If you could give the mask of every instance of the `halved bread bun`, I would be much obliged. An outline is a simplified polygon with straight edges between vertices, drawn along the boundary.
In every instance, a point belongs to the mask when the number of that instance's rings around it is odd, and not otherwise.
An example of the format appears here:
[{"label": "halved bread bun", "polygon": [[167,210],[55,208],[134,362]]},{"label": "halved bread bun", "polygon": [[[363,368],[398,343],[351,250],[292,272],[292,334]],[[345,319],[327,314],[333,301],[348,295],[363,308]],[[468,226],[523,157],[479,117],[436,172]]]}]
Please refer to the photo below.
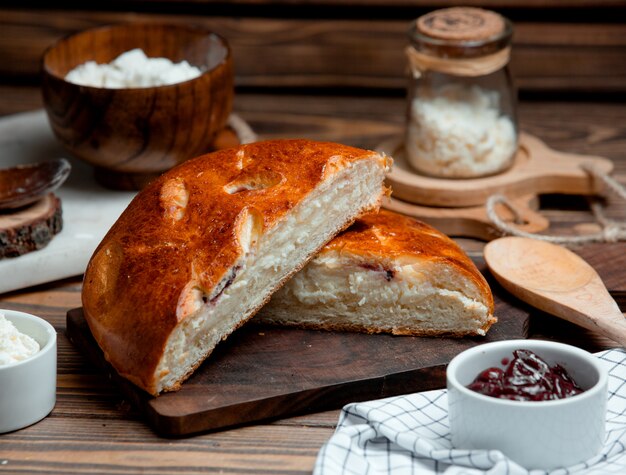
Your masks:
[{"label": "halved bread bun", "polygon": [[493,316],[494,304],[489,286],[473,263],[457,244],[445,235],[420,221],[388,211],[365,215],[324,247],[311,262],[282,287],[256,317],[255,321],[315,329],[339,330],[421,336],[436,335],[462,336],[467,335],[484,335],[496,320]]},{"label": "halved bread bun", "polygon": [[153,395],[176,389],[212,351],[217,344],[252,316],[288,278],[336,234],[365,212],[377,209],[385,192],[382,180],[391,160],[377,153],[336,144],[297,140],[279,140],[257,143],[217,152],[188,161],[161,176],[138,194],[98,246],[88,265],[84,279],[82,299],[85,316],[93,334],[108,360],[121,375]]}]

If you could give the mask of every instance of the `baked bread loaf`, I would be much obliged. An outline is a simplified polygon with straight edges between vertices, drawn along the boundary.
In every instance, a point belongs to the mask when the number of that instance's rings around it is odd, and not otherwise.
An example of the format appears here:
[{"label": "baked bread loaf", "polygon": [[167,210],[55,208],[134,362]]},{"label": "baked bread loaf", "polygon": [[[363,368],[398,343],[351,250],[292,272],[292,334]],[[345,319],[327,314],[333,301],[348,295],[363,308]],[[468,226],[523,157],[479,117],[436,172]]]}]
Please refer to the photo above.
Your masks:
[{"label": "baked bread loaf", "polygon": [[299,272],[276,293],[254,320],[262,322],[315,329],[339,330],[421,336],[438,335],[456,336],[484,335],[496,320],[493,316],[494,304],[489,286],[474,264],[455,242],[440,232],[420,221],[388,211],[365,215],[328,244]]},{"label": "baked bread loaf", "polygon": [[84,278],[82,300],[85,317],[106,358],[120,374],[153,395],[176,389],[212,351],[217,344],[252,316],[282,284],[335,235],[367,211],[377,209],[385,192],[382,180],[391,160],[374,152],[336,144],[299,140],[277,140],[251,144],[206,155],[187,161],[158,178],[137,195],[103,239],[89,262]]}]

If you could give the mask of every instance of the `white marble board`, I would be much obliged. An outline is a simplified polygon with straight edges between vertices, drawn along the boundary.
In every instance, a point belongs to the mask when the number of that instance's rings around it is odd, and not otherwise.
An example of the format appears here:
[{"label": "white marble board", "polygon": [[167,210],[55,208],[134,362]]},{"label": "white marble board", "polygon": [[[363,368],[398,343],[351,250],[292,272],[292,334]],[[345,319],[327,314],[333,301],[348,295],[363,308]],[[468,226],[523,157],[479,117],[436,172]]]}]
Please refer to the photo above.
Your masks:
[{"label": "white marble board", "polygon": [[64,157],[71,162],[72,170],[68,180],[55,192],[62,202],[64,228],[45,248],[21,256],[0,260],[0,293],[7,292],[82,274],[93,252],[108,230],[133,198],[136,193],[109,190],[96,183],[93,174],[93,167],[69,156],[53,136],[44,111],[40,110],[0,118],[0,168],[21,164],[32,163]]}]

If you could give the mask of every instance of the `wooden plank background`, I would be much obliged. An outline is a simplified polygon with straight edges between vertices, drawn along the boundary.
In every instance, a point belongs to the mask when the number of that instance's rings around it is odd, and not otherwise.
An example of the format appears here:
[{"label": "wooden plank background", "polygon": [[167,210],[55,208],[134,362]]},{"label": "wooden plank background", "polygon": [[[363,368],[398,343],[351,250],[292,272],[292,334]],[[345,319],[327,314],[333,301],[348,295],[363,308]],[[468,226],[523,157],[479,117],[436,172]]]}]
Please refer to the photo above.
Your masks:
[{"label": "wooden plank background", "polygon": [[[53,10],[48,2],[44,9],[36,8],[37,2],[12,2],[0,8],[0,78],[4,84],[37,84],[41,56],[46,47],[65,35],[98,25],[134,21],[169,21],[203,25],[224,36],[233,46],[238,88],[332,88],[389,90],[399,94],[406,85],[403,48],[407,44],[406,31],[411,20],[431,9],[456,3],[448,0],[421,2],[417,0],[322,0],[299,2],[292,0],[275,0],[270,3],[259,0],[235,0],[219,2],[206,0],[150,1],[135,0],[126,2],[92,2],[88,4],[65,1],[56,2]],[[515,32],[511,68],[520,91],[618,94],[626,92],[626,2],[613,0],[539,0],[485,1],[470,0],[461,3],[491,6],[514,20]]]}]

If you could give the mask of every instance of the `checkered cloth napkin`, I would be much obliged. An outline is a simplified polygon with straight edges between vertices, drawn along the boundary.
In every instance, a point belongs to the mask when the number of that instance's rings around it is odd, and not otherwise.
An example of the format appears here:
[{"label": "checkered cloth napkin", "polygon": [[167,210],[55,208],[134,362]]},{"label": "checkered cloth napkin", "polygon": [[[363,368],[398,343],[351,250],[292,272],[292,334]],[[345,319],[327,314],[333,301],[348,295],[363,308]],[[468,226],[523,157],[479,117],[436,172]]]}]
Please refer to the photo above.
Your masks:
[{"label": "checkered cloth napkin", "polygon": [[[447,394],[445,390],[432,391],[348,405],[343,408],[336,431],[330,439],[321,449],[316,462],[314,475],[352,474],[356,475],[403,474],[419,475],[423,474],[470,475],[484,474],[495,475],[538,475],[548,473],[540,470],[528,471],[505,457],[501,452],[494,450],[461,450],[452,448],[447,413]],[[609,392],[607,418],[607,439],[601,453],[583,463],[564,469],[553,470],[550,475],[572,474],[591,475],[626,474],[626,351],[618,348],[596,354],[609,371]]]}]

